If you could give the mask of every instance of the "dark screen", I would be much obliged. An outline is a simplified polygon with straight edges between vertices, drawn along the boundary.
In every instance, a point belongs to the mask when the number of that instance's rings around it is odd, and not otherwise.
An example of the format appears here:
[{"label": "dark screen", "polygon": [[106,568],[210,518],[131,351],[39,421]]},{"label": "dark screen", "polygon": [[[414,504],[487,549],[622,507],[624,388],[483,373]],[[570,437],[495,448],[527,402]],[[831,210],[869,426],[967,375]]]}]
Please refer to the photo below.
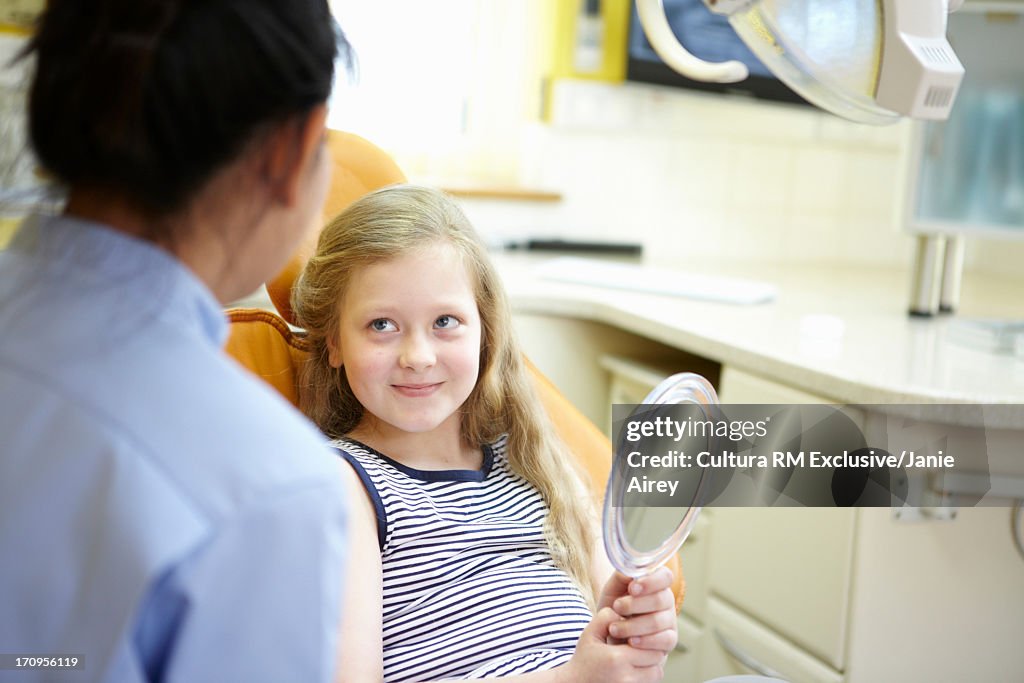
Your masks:
[{"label": "dark screen", "polygon": [[773,76],[770,72],[739,38],[725,16],[712,13],[700,0],[664,0],[666,15],[673,32],[683,45],[694,55],[707,61],[715,62],[738,60],[748,67],[751,75],[743,81],[729,84],[707,83],[686,78],[666,66],[650,46],[641,26],[635,3],[632,8],[628,42],[627,80],[716,92],[740,94],[774,101],[807,104],[802,98]]}]

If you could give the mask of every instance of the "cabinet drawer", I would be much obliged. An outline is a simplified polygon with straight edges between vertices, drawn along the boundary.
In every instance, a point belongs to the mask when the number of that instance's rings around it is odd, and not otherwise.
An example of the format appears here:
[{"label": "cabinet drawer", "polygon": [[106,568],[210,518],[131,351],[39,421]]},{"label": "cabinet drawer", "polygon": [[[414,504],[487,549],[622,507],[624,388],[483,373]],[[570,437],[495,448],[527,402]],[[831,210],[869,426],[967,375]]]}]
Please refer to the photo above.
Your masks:
[{"label": "cabinet drawer", "polygon": [[659,367],[644,363],[622,356],[607,354],[600,357],[599,362],[600,367],[609,372],[611,380],[611,402],[623,404],[640,404],[653,387],[678,370],[664,366]]},{"label": "cabinet drawer", "polygon": [[719,375],[719,369],[714,363],[697,357],[686,355],[678,355],[674,358],[657,361],[643,361],[622,355],[606,354],[600,357],[598,361],[601,368],[609,373],[609,422],[610,424],[611,406],[617,404],[624,405],[641,404],[653,388],[666,378],[680,372],[691,372],[701,375],[714,385]]},{"label": "cabinet drawer", "polygon": [[844,669],[856,516],[852,509],[802,508],[714,508],[714,529],[710,537],[708,573],[712,593],[720,596],[806,649],[836,669]]},{"label": "cabinet drawer", "polygon": [[791,643],[772,630],[758,623],[722,601],[712,598],[709,601],[709,621],[703,637],[699,639],[701,649],[698,654],[699,676],[695,680],[706,680],[720,676],[756,673],[778,677],[791,683],[843,683],[843,675]]},{"label": "cabinet drawer", "polygon": [[722,370],[719,396],[722,403],[745,404],[827,404],[834,402],[823,396],[809,393],[799,389],[745,372],[726,365]]}]

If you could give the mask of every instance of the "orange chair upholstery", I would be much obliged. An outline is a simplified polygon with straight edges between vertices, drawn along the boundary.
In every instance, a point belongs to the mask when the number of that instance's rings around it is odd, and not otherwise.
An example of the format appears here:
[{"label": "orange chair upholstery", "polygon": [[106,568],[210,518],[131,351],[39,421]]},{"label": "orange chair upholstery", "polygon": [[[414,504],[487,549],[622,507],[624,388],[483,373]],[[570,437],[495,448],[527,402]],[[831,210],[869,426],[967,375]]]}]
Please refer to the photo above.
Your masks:
[{"label": "orange chair upholstery", "polygon": [[305,357],[307,349],[301,336],[292,331],[282,318],[265,309],[238,308],[229,310],[230,332],[226,347],[227,352],[248,369],[268,383],[298,409],[298,392],[296,382],[299,368]]},{"label": "orange chair upholstery", "polygon": [[[312,235],[299,247],[282,272],[267,284],[268,293],[280,315],[263,309],[245,308],[228,309],[230,331],[226,349],[230,355],[277,390],[294,405],[298,406],[296,379],[298,369],[308,353],[302,334],[290,325],[294,320],[290,304],[291,288],[306,261],[315,249],[317,235]],[[403,173],[389,156],[371,143],[353,134],[329,131],[328,146],[335,166],[325,212],[325,219],[334,216],[359,197],[375,189],[406,181]],[[596,500],[603,499],[605,482],[611,467],[611,446],[608,438],[559,392],[557,388],[531,364],[530,369],[534,376],[539,397],[566,445],[579,459],[590,480],[590,484]],[[682,604],[685,586],[677,561],[671,565],[675,576],[674,590],[677,608]]]}]

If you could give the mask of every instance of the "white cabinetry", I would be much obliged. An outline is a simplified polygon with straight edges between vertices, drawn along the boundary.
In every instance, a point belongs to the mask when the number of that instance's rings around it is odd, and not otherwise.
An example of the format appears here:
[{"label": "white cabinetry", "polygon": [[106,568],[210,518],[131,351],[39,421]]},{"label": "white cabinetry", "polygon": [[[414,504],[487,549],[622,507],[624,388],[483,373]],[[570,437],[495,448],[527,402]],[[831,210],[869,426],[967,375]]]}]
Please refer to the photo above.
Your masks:
[{"label": "white cabinetry", "polygon": [[[796,683],[980,682],[1021,683],[1024,679],[1024,564],[1011,543],[1008,508],[960,509],[954,521],[895,519],[891,508],[841,509],[764,509],[706,508],[680,554],[688,589],[679,622],[680,645],[667,662],[665,681],[683,683],[760,670]],[[665,374],[683,370],[718,375],[717,365],[608,325],[555,316],[530,315],[524,323],[527,353],[596,423],[606,425],[608,404],[617,401],[636,402]],[[828,397],[726,365],[714,382],[723,403],[783,404],[832,402]]]},{"label": "white cabinetry", "polygon": [[[666,681],[704,680],[729,673],[758,671],[794,681],[821,682],[841,681],[849,605],[855,521],[853,510],[805,509],[706,508],[680,553],[688,588],[679,622],[680,646],[668,662]],[[720,376],[723,403],[828,403],[827,399],[773,383],[726,367]],[[610,403],[637,403],[672,370],[634,361],[624,357],[603,355],[599,365],[610,373]]]},{"label": "white cabinetry", "polygon": [[707,571],[710,591],[731,604],[739,606],[749,615],[835,669],[843,669],[849,607],[855,526],[854,510],[845,509],[774,508],[718,508],[709,510],[713,526]]},{"label": "white cabinetry", "polygon": [[[708,510],[715,522],[708,572],[711,591],[753,617],[779,637],[786,639],[833,669],[828,677],[806,677],[818,669],[802,665],[796,670],[778,671],[792,680],[826,680],[844,668],[856,520],[854,509],[790,508],[725,508]],[[719,399],[726,404],[830,404],[830,399],[759,377],[727,366],[722,373]],[[738,651],[760,649],[748,639],[759,630],[737,627],[733,641]],[[736,625],[743,616],[737,615],[731,621]]]},{"label": "white cabinetry", "polygon": [[[681,648],[669,662],[666,681],[698,681],[731,673],[750,673],[740,660],[755,661],[792,681],[1024,683],[1024,562],[1012,545],[1009,508],[961,508],[952,521],[935,520],[916,510],[895,518],[891,508],[845,510],[705,510],[700,527],[681,552],[688,593],[680,622]],[[908,321],[902,307],[893,305],[893,292],[905,292],[906,273],[867,269],[745,267],[740,274],[776,281],[781,295],[770,306],[730,307],[689,300],[537,280],[519,260],[505,265],[518,315],[528,328],[527,353],[597,424],[605,424],[610,398],[638,397],[652,381],[642,367],[692,371],[697,365],[673,362],[678,354],[715,360],[722,375],[714,383],[725,403],[781,404],[831,401],[859,404],[941,403],[997,406],[1009,419],[984,428],[992,474],[1024,477],[1024,366],[1016,357],[983,353],[951,342],[943,321]],[[978,273],[961,303],[976,316],[1021,318],[1021,292]],[[876,428],[882,415],[870,411],[854,419],[867,431]],[[945,439],[959,438],[959,427],[950,427]]]},{"label": "white cabinetry", "polygon": [[[851,587],[856,518],[853,510],[780,508],[706,508],[700,520],[705,523],[702,565],[694,577],[688,562],[683,565],[689,588],[700,596],[703,629],[696,652],[698,681],[729,674],[760,673],[799,683],[837,683],[844,680],[843,672]],[[723,403],[762,404],[830,403],[828,398],[785,386],[727,366],[722,369],[718,395]]]},{"label": "white cabinetry", "polygon": [[842,675],[779,634],[723,600],[712,597],[709,603],[708,633],[702,640],[703,647],[699,655],[698,682],[729,674],[747,674],[754,672],[797,683],[841,683],[844,679]]},{"label": "white cabinetry", "polygon": [[[737,649],[770,666],[791,681],[843,680],[849,683],[900,681],[955,682],[972,681],[1019,683],[1024,680],[1024,560],[1014,552],[1009,533],[1008,508],[962,508],[952,521],[900,521],[888,507],[855,509],[711,509],[711,539],[706,570],[711,598],[709,625],[714,631],[724,619]],[[803,391],[727,367],[722,372],[720,396],[727,403],[768,403],[829,402]],[[701,677],[746,671],[735,659],[709,655],[701,660]],[[789,653],[778,661],[774,653]]]},{"label": "white cabinetry", "polygon": [[[874,683],[892,681],[962,682],[971,681],[1018,683],[1024,680],[1024,563],[1011,546],[1006,508],[961,509],[954,521],[899,521],[890,509],[706,508],[681,553],[688,589],[679,622],[680,648],[670,656],[665,681],[701,681],[728,674],[763,673],[797,683]],[[718,388],[723,403],[793,404],[831,402],[827,398],[725,366]],[[659,377],[650,367],[618,359],[601,364],[612,373],[611,386],[632,395],[644,393],[643,368],[653,373],[645,380],[650,385]],[[968,621],[950,615],[975,616]]]}]

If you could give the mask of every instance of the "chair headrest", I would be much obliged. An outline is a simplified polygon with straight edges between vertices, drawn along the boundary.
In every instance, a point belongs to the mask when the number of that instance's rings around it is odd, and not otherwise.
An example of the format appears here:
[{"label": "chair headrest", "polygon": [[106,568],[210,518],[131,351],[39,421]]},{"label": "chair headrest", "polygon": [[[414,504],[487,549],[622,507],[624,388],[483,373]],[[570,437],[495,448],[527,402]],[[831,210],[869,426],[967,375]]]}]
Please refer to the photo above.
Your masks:
[{"label": "chair headrest", "polygon": [[[333,172],[322,219],[325,224],[355,200],[372,191],[390,185],[407,181],[405,175],[387,153],[358,135],[334,130],[328,130],[327,147],[333,163]],[[290,302],[292,288],[309,257],[314,253],[319,233],[319,228],[306,236],[283,270],[266,284],[268,293],[278,312],[290,324],[296,323]]]}]

